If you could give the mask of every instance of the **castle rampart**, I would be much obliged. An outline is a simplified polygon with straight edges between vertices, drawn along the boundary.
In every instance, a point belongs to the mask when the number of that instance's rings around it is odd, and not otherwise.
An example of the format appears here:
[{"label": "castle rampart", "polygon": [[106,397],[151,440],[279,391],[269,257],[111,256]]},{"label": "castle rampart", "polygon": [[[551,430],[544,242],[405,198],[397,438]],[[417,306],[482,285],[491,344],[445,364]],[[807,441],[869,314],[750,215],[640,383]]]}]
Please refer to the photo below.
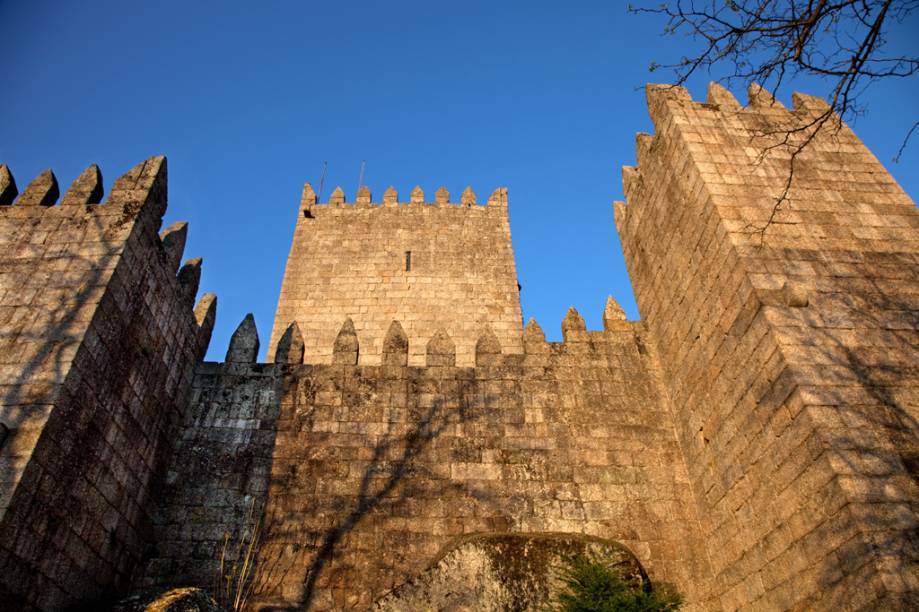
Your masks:
[{"label": "castle rampart", "polygon": [[[196,421],[180,447],[160,542],[173,558],[156,562],[146,577],[149,584],[167,584],[178,576],[205,584],[215,574],[225,533],[240,534],[251,528],[244,519],[250,505],[266,507],[257,602],[285,607],[308,604],[314,609],[366,607],[434,562],[439,552],[469,534],[504,532],[581,534],[619,541],[635,553],[654,581],[674,582],[686,594],[700,592],[699,576],[708,575],[685,471],[669,421],[667,401],[659,381],[657,363],[641,322],[628,322],[614,301],[609,300],[605,331],[588,331],[573,308],[563,323],[564,343],[548,343],[534,320],[527,327],[520,354],[504,354],[494,335],[486,333],[476,345],[475,366],[455,367],[456,347],[448,336],[439,333],[426,344],[425,366],[407,366],[408,345],[395,339],[386,346],[382,365],[357,366],[363,338],[346,323],[342,333],[357,342],[335,340],[334,365],[207,363],[199,368],[190,413]],[[234,342],[252,346],[251,330],[234,336]],[[209,517],[190,530],[188,517]]]}]

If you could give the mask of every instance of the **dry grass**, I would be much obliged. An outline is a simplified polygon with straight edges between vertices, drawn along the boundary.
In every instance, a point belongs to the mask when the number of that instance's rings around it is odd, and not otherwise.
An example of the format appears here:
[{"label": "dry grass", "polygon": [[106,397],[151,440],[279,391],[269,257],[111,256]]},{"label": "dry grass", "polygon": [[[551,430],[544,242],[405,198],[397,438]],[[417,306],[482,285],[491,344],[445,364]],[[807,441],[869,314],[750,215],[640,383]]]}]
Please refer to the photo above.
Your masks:
[{"label": "dry grass", "polygon": [[230,533],[226,533],[221,554],[219,574],[215,577],[214,595],[217,601],[224,609],[233,612],[239,612],[245,609],[256,582],[256,556],[260,542],[262,527],[261,518],[254,517],[255,503],[253,499],[246,520],[235,545],[235,554],[232,558],[232,564],[229,563],[229,555],[233,550]]}]

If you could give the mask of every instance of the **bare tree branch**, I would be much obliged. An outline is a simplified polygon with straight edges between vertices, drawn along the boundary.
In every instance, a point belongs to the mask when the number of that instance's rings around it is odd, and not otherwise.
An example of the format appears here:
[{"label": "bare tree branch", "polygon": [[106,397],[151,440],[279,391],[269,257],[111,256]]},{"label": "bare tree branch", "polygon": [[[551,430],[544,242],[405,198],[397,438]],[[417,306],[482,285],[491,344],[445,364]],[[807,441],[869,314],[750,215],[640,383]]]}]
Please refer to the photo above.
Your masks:
[{"label": "bare tree branch", "polygon": [[718,80],[728,85],[739,80],[748,84],[758,82],[775,94],[784,82],[803,74],[821,77],[829,81],[828,97],[834,110],[846,121],[862,111],[858,98],[870,81],[890,77],[910,77],[919,72],[919,56],[886,55],[887,33],[892,22],[902,22],[919,8],[918,0],[674,0],[657,7],[628,7],[635,14],[652,14],[666,17],[665,34],[684,33],[701,42],[699,52],[668,64],[652,64],[652,70],[663,68],[674,70],[677,85],[682,85],[695,73],[701,70],[724,73]]},{"label": "bare tree branch", "polygon": [[911,137],[919,125],[919,120],[916,120],[908,131],[898,150],[897,155],[893,159],[894,163],[899,163],[902,155]]},{"label": "bare tree branch", "polygon": [[[887,54],[887,35],[892,24],[901,23],[919,9],[919,0],[672,0],[656,7],[628,7],[631,13],[661,16],[668,20],[663,32],[670,35],[684,34],[700,43],[696,53],[669,64],[652,63],[651,70],[668,69],[674,73],[676,85],[683,85],[697,72],[706,71],[727,86],[740,80],[746,85],[759,84],[775,96],[784,83],[803,75],[819,77],[828,83],[827,97],[829,108],[804,124],[763,131],[764,136],[779,136],[764,147],[759,160],[775,150],[790,150],[787,180],[766,224],[756,230],[762,234],[774,220],[780,208],[788,199],[799,154],[808,147],[823,127],[829,123],[850,120],[865,111],[861,98],[868,87],[879,79],[912,77],[919,72],[919,55]],[[894,160],[898,162],[910,138],[919,125],[918,120],[909,130]]]}]

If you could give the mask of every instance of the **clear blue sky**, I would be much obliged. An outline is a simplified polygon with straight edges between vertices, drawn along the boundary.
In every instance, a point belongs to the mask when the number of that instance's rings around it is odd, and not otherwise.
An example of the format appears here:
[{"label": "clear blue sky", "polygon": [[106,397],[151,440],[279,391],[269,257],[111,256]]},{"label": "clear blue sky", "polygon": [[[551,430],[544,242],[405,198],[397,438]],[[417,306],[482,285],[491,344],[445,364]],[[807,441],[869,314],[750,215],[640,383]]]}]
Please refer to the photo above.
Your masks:
[{"label": "clear blue sky", "polygon": [[[509,187],[511,225],[525,318],[535,317],[553,340],[560,337],[560,323],[569,305],[575,305],[596,330],[607,293],[615,296],[633,319],[638,316],[615,232],[610,202],[622,198],[620,166],[634,163],[634,133],[652,130],[640,85],[668,77],[647,72],[650,62],[678,58],[691,44],[684,38],[661,37],[662,21],[628,15],[625,2],[398,2],[178,2],[0,0],[0,57],[4,57],[0,111],[0,162],[9,163],[21,188],[43,169],[52,167],[64,189],[91,162],[100,163],[107,188],[118,175],[153,153],[169,156],[169,208],[165,222],[190,221],[187,257],[204,257],[201,290],[219,294],[218,319],[208,358],[222,359],[231,333],[246,312],[254,312],[265,351],[304,180],[318,184],[322,161],[328,161],[327,194],[339,183],[353,200],[362,159],[367,161],[365,180],[377,200],[391,183],[405,196],[416,183],[430,195],[443,183],[456,196],[470,183],[482,199],[498,186]],[[919,194],[919,139],[898,164],[890,163],[907,128],[919,115],[919,78],[878,84],[869,97],[869,114],[855,122],[855,130],[914,198]],[[916,48],[919,26],[916,19],[895,31],[894,43]],[[707,75],[689,84],[693,97],[704,100]],[[822,95],[820,83],[804,83],[797,88]]]}]

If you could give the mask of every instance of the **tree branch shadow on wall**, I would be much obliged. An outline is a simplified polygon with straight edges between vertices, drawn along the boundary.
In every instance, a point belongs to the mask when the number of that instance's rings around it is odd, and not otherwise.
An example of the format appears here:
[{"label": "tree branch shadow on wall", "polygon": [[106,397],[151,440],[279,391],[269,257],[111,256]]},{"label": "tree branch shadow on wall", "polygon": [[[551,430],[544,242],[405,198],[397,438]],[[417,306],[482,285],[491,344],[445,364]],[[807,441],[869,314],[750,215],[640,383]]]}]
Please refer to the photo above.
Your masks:
[{"label": "tree branch shadow on wall", "polygon": [[[846,405],[851,414],[842,416],[851,428],[851,435],[841,435],[842,446],[856,451],[852,455],[840,454],[851,474],[861,476],[868,486],[863,498],[870,503],[863,504],[864,518],[875,531],[864,535],[867,541],[861,546],[848,548],[846,554],[839,555],[844,575],[850,575],[871,561],[878,562],[885,573],[904,576],[916,573],[916,562],[919,558],[919,523],[916,490],[919,485],[919,404],[904,405],[903,390],[911,386],[914,394],[919,383],[919,310],[871,281],[875,299],[854,305],[871,328],[885,331],[892,341],[882,355],[875,354],[872,359],[837,340],[838,346],[845,356],[845,363],[876,404],[863,406]],[[854,425],[860,422],[868,423],[886,436],[886,440],[865,439]],[[904,476],[904,471],[910,482],[890,483],[890,476]],[[910,600],[912,605],[919,605],[919,593],[914,592]],[[900,362],[892,363],[887,356],[900,356]],[[870,461],[862,461],[859,454],[869,457]],[[824,576],[827,582],[839,575]]]},{"label": "tree branch shadow on wall", "polygon": [[[847,478],[849,482],[848,496],[855,489],[856,501],[846,501],[827,521],[846,511],[854,511],[860,525],[823,565],[818,580],[824,594],[871,562],[880,562],[882,571],[895,575],[915,574],[915,563],[919,556],[919,523],[915,493],[919,480],[919,406],[915,402],[919,373],[919,310],[904,297],[896,295],[873,279],[867,280],[869,289],[845,291],[841,286],[836,288],[830,304],[819,303],[799,309],[812,337],[803,343],[823,350],[822,363],[812,365],[816,368],[837,367],[827,374],[831,384],[818,377],[821,398],[826,403],[818,409],[829,411],[827,422],[814,425],[824,453],[833,453],[837,474],[834,479]],[[811,373],[795,383],[791,391],[814,380]],[[865,334],[880,334],[880,338],[865,338]],[[918,604],[915,592],[909,602]]]},{"label": "tree branch shadow on wall", "polygon": [[[79,481],[98,458],[97,447],[105,443],[105,421],[111,412],[80,404],[81,398],[72,397],[61,402],[66,392],[64,384],[78,350],[93,350],[84,344],[116,341],[120,350],[139,350],[125,345],[124,339],[100,337],[94,332],[84,337],[91,324],[85,307],[107,294],[125,240],[112,241],[111,234],[135,219],[126,212],[120,221],[104,223],[110,216],[87,214],[80,218],[64,217],[62,222],[71,224],[70,230],[79,230],[81,222],[100,238],[92,243],[92,256],[80,255],[77,240],[66,245],[50,244],[35,258],[3,258],[6,270],[32,269],[24,286],[7,287],[9,293],[28,292],[33,289],[43,300],[31,304],[5,305],[0,338],[0,345],[18,349],[15,377],[4,380],[2,422],[12,431],[0,450],[0,468],[15,477],[0,481],[0,526],[12,542],[16,534],[27,522],[32,532],[49,535],[44,540],[62,542],[70,531],[68,524],[82,512],[82,500],[78,497]],[[59,442],[66,426],[66,443],[56,448],[65,455],[44,457],[44,468],[52,471],[56,486],[42,488],[41,500],[30,504],[16,502],[18,486],[41,443],[50,437]],[[100,373],[100,380],[115,381],[121,372]],[[0,585],[0,604],[7,597],[17,597]],[[5,281],[23,282],[21,274],[6,275]],[[45,550],[40,557],[51,560],[56,552]],[[105,546],[113,546],[113,532],[109,530]],[[15,440],[17,436],[35,435],[34,439]],[[138,300],[130,299],[134,310],[140,306]],[[59,250],[57,258],[47,253]],[[50,238],[61,238],[55,231]],[[105,207],[109,204],[86,205]],[[125,374],[123,384],[129,383]]]},{"label": "tree branch shadow on wall", "polygon": [[[309,609],[314,602],[320,577],[334,559],[341,544],[368,514],[391,508],[423,491],[406,480],[418,478],[429,482],[435,478],[418,460],[450,426],[473,423],[488,409],[488,399],[483,405],[473,407],[465,400],[466,394],[460,392],[461,402],[459,408],[446,408],[442,398],[435,399],[403,435],[386,434],[374,445],[367,469],[363,473],[356,491],[347,498],[353,501],[349,508],[343,508],[339,519],[323,532],[315,549],[315,553],[307,568],[297,603],[287,602],[259,608],[263,610]],[[298,556],[294,554],[285,559],[282,545],[271,558],[262,559],[255,591],[263,596],[272,594],[291,571],[298,570]],[[300,547],[305,539],[310,539],[308,534],[296,533],[291,529],[279,530],[275,523],[279,517],[266,517],[266,542],[273,538]],[[468,483],[439,480],[440,484],[475,498],[477,503],[493,504],[493,495]]]}]

